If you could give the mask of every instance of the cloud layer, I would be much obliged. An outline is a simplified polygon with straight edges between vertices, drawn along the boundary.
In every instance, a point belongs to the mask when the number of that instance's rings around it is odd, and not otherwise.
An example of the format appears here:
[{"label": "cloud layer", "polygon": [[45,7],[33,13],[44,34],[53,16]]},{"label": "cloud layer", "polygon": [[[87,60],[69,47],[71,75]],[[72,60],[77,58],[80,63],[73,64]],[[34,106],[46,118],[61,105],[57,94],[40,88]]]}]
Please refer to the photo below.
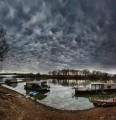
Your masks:
[{"label": "cloud layer", "polygon": [[70,0],[10,0],[0,0],[0,27],[7,29],[7,41],[9,45],[10,49],[6,59],[2,64],[4,69],[8,70],[27,71],[47,71],[52,69],[69,68],[79,69],[83,68],[98,69],[115,69],[116,67],[116,23],[116,15],[115,17],[116,9],[116,1],[114,0]]}]

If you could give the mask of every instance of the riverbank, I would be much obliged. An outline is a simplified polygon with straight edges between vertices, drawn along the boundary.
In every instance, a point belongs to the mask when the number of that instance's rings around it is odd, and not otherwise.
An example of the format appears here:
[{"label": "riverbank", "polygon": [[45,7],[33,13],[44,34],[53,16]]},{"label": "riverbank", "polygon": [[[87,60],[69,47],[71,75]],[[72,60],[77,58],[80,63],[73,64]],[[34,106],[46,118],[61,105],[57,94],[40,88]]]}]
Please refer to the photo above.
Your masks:
[{"label": "riverbank", "polygon": [[55,110],[50,108],[51,107],[45,107],[44,105],[38,104],[34,102],[33,101],[28,99],[14,91],[8,89],[1,86],[0,87],[0,119],[3,120],[78,120],[76,119],[81,120],[115,120],[116,118],[116,107],[102,108],[97,108],[85,111],[69,112],[63,111],[65,112]]}]

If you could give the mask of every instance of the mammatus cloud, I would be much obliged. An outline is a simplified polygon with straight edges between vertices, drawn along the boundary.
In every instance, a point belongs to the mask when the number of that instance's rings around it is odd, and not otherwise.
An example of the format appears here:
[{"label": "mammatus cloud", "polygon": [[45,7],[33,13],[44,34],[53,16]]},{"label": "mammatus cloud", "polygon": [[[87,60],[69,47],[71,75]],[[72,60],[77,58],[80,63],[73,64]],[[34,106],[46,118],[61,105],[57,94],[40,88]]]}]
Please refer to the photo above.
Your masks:
[{"label": "mammatus cloud", "polygon": [[82,0],[25,0],[0,0],[0,27],[7,29],[7,41],[10,47],[10,50],[5,61],[2,63],[4,67],[3,69],[9,70],[26,71],[45,71],[53,69],[67,68],[82,69],[80,68],[99,69],[106,69],[108,70],[116,68],[116,54],[115,56],[116,50],[116,36],[115,38],[116,32],[116,15],[115,17],[116,9],[115,7],[116,1],[114,0]]}]

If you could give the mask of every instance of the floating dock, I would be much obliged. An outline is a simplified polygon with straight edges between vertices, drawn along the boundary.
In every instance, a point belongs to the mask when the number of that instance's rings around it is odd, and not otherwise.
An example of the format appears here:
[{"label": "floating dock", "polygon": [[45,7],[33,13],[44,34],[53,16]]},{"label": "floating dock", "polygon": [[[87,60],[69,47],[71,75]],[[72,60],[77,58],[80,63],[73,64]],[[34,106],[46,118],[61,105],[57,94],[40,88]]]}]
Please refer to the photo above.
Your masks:
[{"label": "floating dock", "polygon": [[86,87],[82,86],[78,86],[73,89],[75,89],[75,93],[78,94],[82,94],[86,93],[84,94],[90,93],[94,93],[107,92],[116,92],[116,83],[92,83],[90,84]]}]

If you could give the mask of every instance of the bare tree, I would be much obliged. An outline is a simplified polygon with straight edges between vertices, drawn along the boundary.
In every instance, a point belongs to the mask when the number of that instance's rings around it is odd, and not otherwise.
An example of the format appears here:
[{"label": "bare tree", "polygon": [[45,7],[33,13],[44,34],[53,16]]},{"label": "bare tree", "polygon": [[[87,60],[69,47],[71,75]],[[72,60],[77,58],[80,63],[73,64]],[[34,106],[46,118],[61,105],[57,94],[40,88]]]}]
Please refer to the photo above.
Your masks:
[{"label": "bare tree", "polygon": [[8,45],[7,45],[5,37],[6,33],[4,29],[0,28],[0,61],[3,61],[8,50]]}]

